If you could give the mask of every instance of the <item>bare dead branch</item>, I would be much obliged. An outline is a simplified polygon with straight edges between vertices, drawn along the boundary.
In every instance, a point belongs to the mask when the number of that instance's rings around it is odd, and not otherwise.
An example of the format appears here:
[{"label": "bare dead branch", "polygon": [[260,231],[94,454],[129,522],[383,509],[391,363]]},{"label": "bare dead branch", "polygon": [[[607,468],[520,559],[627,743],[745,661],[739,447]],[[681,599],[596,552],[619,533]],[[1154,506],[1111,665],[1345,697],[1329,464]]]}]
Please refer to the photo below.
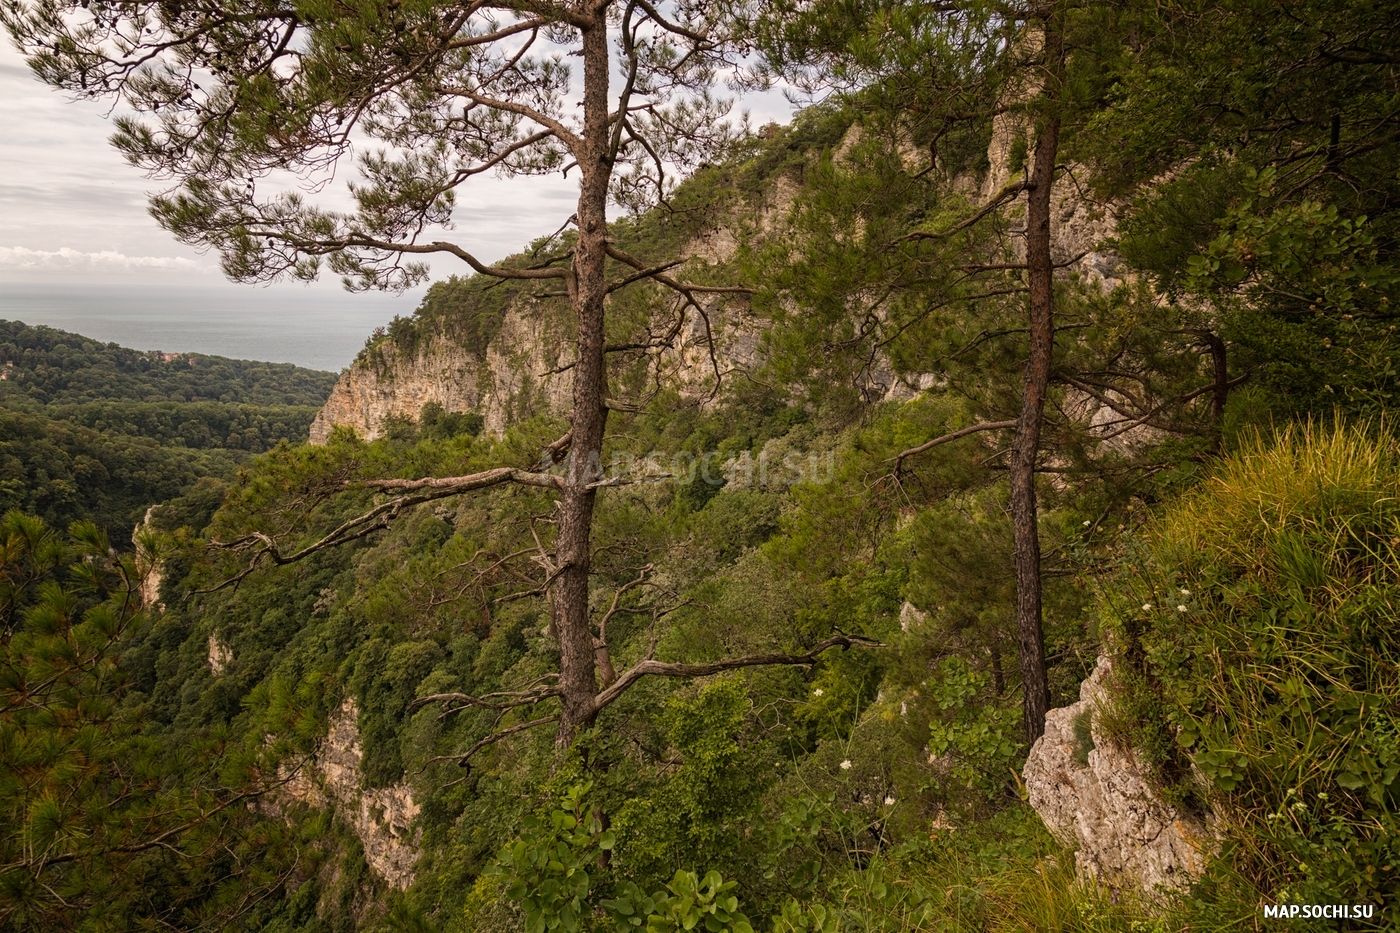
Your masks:
[{"label": "bare dead branch", "polygon": [[[544,581],[536,588],[506,595],[493,600],[493,604],[498,604],[515,601],[521,599],[544,595],[554,581],[569,565],[564,564],[549,571],[548,575]],[[543,562],[549,570],[549,559],[544,557]],[[553,620],[551,616],[551,628],[553,625]]]},{"label": "bare dead branch", "polygon": [[615,683],[605,689],[594,698],[595,710],[599,711],[612,703],[643,677],[658,676],[681,678],[695,678],[747,667],[784,665],[813,665],[822,653],[833,647],[848,649],[852,647],[883,648],[884,643],[863,636],[847,635],[835,635],[821,642],[806,653],[795,655],[778,653],[751,655],[702,664],[691,664],[660,662],[648,657],[639,662],[620,675]]},{"label": "bare dead branch", "polygon": [[686,259],[679,259],[639,271],[617,283],[609,286],[607,290],[609,294],[620,290],[640,280],[656,276],[684,263]]},{"label": "bare dead branch", "polygon": [[509,36],[540,29],[548,25],[546,21],[537,17],[529,19],[524,19],[512,25],[487,33],[474,35],[451,41],[444,45],[445,49],[454,50],[475,47],[492,43]]},{"label": "bare dead branch", "polygon": [[663,29],[674,34],[688,39],[702,47],[708,47],[711,43],[710,38],[667,20],[648,0],[637,0],[637,4],[647,13],[651,20]]},{"label": "bare dead branch", "polygon": [[459,766],[466,767],[473,756],[482,749],[514,734],[552,722],[557,722],[560,718],[558,714],[547,717],[543,717],[493,732],[480,740],[463,753],[455,755],[436,756],[426,761],[419,774],[430,765],[442,761],[456,761]]},{"label": "bare dead branch", "polygon": [[617,676],[611,658],[607,637],[607,625],[619,610],[619,602],[628,591],[643,584],[656,565],[652,563],[648,563],[640,569],[637,577],[621,586],[615,591],[610,606],[598,623],[598,634],[594,639],[595,657],[604,688],[609,687],[616,681]]},{"label": "bare dead branch", "polygon": [[887,248],[909,241],[945,239],[971,227],[999,208],[1005,203],[1032,186],[1025,180],[1009,184],[1001,189],[988,203],[975,213],[962,221],[942,231],[933,232],[927,231],[915,231],[896,238],[887,244]]},{"label": "bare dead branch", "polygon": [[553,475],[503,467],[478,473],[455,477],[431,477],[414,480],[393,479],[365,481],[349,485],[359,485],[367,488],[390,490],[410,490],[431,489],[451,495],[510,482],[546,488],[559,489],[562,485],[560,478]]},{"label": "bare dead branch", "polygon": [[932,448],[975,433],[1012,428],[1016,425],[1015,419],[995,422],[984,422],[961,429],[931,440],[920,445],[903,451],[893,458],[888,458],[885,462],[895,462],[896,473],[901,469],[903,460],[907,458],[924,452]]},{"label": "bare dead branch", "polygon": [[290,554],[283,554],[275,539],[261,532],[255,532],[231,542],[211,542],[210,547],[217,550],[236,551],[254,550],[247,566],[236,575],[201,593],[211,593],[236,584],[249,575],[266,559],[279,566],[295,562],[319,551],[364,537],[387,526],[404,508],[508,482],[558,489],[562,483],[558,477],[511,468],[497,468],[479,473],[456,477],[440,478],[345,481],[344,487],[405,491],[411,493],[390,499],[345,522],[318,540]]},{"label": "bare dead branch", "polygon": [[557,465],[562,462],[566,454],[572,446],[573,434],[573,429],[571,428],[557,440],[546,446],[545,453],[550,463]]},{"label": "bare dead branch", "polygon": [[534,704],[550,698],[559,696],[561,692],[557,685],[518,691],[496,692],[479,696],[474,696],[461,693],[444,693],[427,696],[416,699],[408,707],[409,713],[432,703],[454,703],[459,705],[444,711],[440,719],[467,708],[478,708],[498,710],[506,710],[521,706]]},{"label": "bare dead branch", "polygon": [[[1120,386],[1102,385],[1093,380],[1065,373],[1059,373],[1062,379],[1101,403],[1124,419],[1112,433],[1101,435],[1097,439],[1106,440],[1118,437],[1141,425],[1178,435],[1202,434],[1201,430],[1192,426],[1176,424],[1160,420],[1157,416],[1170,407],[1182,405],[1219,387],[1212,383],[1151,405],[1137,400]],[[1225,388],[1232,388],[1248,379],[1249,371],[1223,384]],[[1112,393],[1116,393],[1137,405],[1136,411],[1127,407],[1113,397]]]},{"label": "bare dead branch", "polygon": [[705,293],[753,294],[754,289],[746,286],[710,286],[681,282],[661,271],[657,271],[648,267],[639,259],[618,248],[610,240],[606,248],[609,256],[628,265],[637,270],[646,272],[646,276],[676,291],[685,297],[687,301],[698,308],[692,293],[698,292]]},{"label": "bare dead branch", "polygon": [[577,156],[582,147],[582,140],[562,123],[543,112],[532,107],[512,101],[489,97],[466,87],[445,87],[446,92],[470,100],[474,104],[494,110],[517,114],[547,129]]},{"label": "bare dead branch", "polygon": [[745,287],[720,287],[700,286],[688,283],[682,283],[670,276],[663,273],[652,272],[638,259],[608,242],[606,248],[608,255],[638,270],[648,271],[649,277],[679,293],[688,305],[694,308],[705,323],[707,334],[707,347],[716,380],[710,399],[718,394],[723,378],[714,346],[713,331],[707,310],[695,299],[695,292],[716,293],[752,293],[753,289]]},{"label": "bare dead branch", "polygon": [[712,294],[753,294],[756,289],[745,286],[710,286],[692,283],[686,283],[684,287],[693,292]]}]

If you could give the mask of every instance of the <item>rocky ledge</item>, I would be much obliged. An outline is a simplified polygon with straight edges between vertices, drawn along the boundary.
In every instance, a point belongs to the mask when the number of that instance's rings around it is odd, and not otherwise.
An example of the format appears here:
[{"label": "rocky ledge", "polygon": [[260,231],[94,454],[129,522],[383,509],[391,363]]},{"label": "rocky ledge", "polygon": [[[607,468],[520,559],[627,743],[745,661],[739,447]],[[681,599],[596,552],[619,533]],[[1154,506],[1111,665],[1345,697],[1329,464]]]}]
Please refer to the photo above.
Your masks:
[{"label": "rocky ledge", "polygon": [[373,871],[396,889],[404,890],[412,884],[420,851],[421,833],[414,825],[420,810],[406,782],[387,787],[368,789],[361,786],[361,763],[363,756],[357,729],[358,710],[353,698],[348,698],[330,717],[328,734],[312,761],[302,765],[284,786],[279,798],[269,802],[272,812],[281,812],[282,804],[293,802],[317,808],[332,807],[361,841],[366,862]]}]

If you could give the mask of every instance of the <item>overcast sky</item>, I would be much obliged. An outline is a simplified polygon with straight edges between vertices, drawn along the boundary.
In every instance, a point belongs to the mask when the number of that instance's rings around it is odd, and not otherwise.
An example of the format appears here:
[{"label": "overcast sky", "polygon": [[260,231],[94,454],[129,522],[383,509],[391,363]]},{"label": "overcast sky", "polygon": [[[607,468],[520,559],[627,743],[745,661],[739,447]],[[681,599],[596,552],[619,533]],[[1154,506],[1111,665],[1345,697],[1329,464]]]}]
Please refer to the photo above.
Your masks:
[{"label": "overcast sky", "polygon": [[[147,214],[147,193],[158,187],[125,162],[107,141],[113,129],[100,104],[73,101],[37,81],[8,41],[0,49],[0,282],[68,282],[216,283],[222,280],[214,256],[202,256],[161,229]],[[557,177],[505,180],[484,178],[463,191],[454,238],[488,261],[504,257],[547,229],[555,229],[571,214],[576,189],[571,181]],[[442,276],[457,271],[454,264],[440,261]],[[342,200],[343,184],[332,196]]]},{"label": "overcast sky", "polygon": [[[107,141],[112,129],[100,104],[73,101],[36,80],[8,41],[0,43],[0,286],[47,282],[71,284],[221,284],[216,259],[177,242],[147,215],[146,197],[157,186],[124,162]],[[577,193],[573,180],[555,177],[502,180],[483,176],[460,190],[455,229],[449,236],[488,262],[516,251],[537,236],[556,230],[572,212]],[[773,119],[787,123],[791,110],[777,93],[744,101],[756,126]],[[434,266],[434,278],[461,271],[457,262],[443,257]]]},{"label": "overcast sky", "polygon": [[[227,282],[219,271],[217,259],[179,243],[147,215],[147,197],[158,186],[127,164],[108,141],[113,128],[100,104],[74,101],[40,83],[0,32],[0,318],[47,325],[131,347],[287,362],[335,371],[349,364],[370,332],[397,315],[411,315],[422,289],[401,296],[379,293],[346,295],[334,275],[309,287],[295,281],[262,287]],[[480,175],[459,190],[455,229],[443,234],[487,262],[501,259],[560,227],[575,209],[577,173],[570,177],[503,179]],[[777,92],[743,100],[756,127],[770,121],[788,122],[792,108]],[[336,210],[350,207],[342,170],[339,182],[315,196],[317,203]],[[433,279],[468,271],[458,260],[443,256],[432,261]]]}]

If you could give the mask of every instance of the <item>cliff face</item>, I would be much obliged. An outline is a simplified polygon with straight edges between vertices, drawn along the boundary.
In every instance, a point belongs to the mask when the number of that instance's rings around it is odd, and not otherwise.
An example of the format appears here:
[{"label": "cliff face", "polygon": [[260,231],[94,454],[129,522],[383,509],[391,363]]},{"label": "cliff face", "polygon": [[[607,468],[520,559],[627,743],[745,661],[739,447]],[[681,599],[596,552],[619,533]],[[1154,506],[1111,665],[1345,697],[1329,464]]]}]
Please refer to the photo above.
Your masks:
[{"label": "cliff face", "polygon": [[132,537],[135,553],[137,570],[140,575],[139,592],[142,608],[159,611],[163,608],[160,599],[160,590],[163,580],[163,569],[160,561],[153,558],[148,549],[146,535],[152,531],[151,524],[152,515],[155,506],[147,507],[143,520],[134,527]]},{"label": "cliff face", "polygon": [[[526,299],[512,306],[483,359],[478,359],[439,333],[413,354],[401,354],[388,340],[372,350],[368,359],[357,360],[341,377],[309,431],[311,443],[325,443],[335,426],[348,426],[369,441],[381,435],[386,417],[418,418],[424,404],[437,403],[450,412],[474,410],[482,415],[486,433],[499,437],[513,422],[539,414],[563,414],[570,409],[572,346],[567,328]],[[663,382],[689,393],[706,392],[715,379],[705,321],[692,313],[686,319],[676,345],[652,360]],[[750,316],[707,301],[716,359],[720,372],[755,365],[760,332]]]},{"label": "cliff face", "polygon": [[[540,414],[565,415],[571,406],[572,323],[559,304],[526,296],[513,301],[483,355],[471,353],[442,332],[432,334],[406,353],[389,338],[366,350],[340,378],[309,430],[310,442],[324,444],[336,427],[348,427],[369,441],[382,435],[386,418],[418,418],[425,404],[436,403],[449,412],[477,411],[483,418],[485,432],[499,438],[512,423]],[[665,385],[695,399],[709,396],[718,374],[748,371],[760,365],[765,323],[749,312],[745,298],[735,295],[699,297],[705,314],[686,308],[677,296],[668,294],[653,303],[649,332],[658,336],[669,332],[679,314],[685,319],[670,347],[648,352],[649,385]],[[1108,289],[1118,284],[1117,259],[1098,246],[1115,233],[1111,207],[1088,202],[1068,175],[1055,183],[1056,261]],[[782,236],[800,185],[782,175],[771,179],[760,201],[748,204],[749,215],[727,218],[696,236],[680,250],[680,258],[715,265],[731,261],[746,236]],[[865,375],[862,391],[868,402],[908,400],[938,383],[936,374],[896,374],[887,363],[878,359]],[[992,169],[980,185],[987,196],[1009,180],[1012,143],[1026,131],[1011,120],[999,117],[988,152]],[[855,124],[835,152],[838,159],[860,139],[860,126]],[[1085,403],[1081,416],[1091,421],[1099,406]],[[1013,229],[1025,220],[1012,216]]]},{"label": "cliff face", "polygon": [[[376,438],[385,419],[396,416],[416,418],[425,404],[436,402],[449,411],[462,411],[474,408],[479,404],[476,361],[439,336],[410,358],[358,359],[341,376],[309,429],[309,441],[315,444],[325,443],[335,426],[349,426],[368,439]],[[369,352],[378,357],[391,356],[378,348]]]},{"label": "cliff face", "polygon": [[[511,305],[496,336],[490,341],[483,359],[479,359],[442,334],[435,334],[412,354],[403,354],[389,340],[380,343],[343,373],[309,431],[311,443],[324,443],[336,426],[347,426],[369,441],[381,435],[386,417],[417,418],[425,404],[436,402],[449,412],[475,410],[483,416],[485,432],[499,437],[511,423],[539,414],[563,414],[570,408],[572,341],[568,323],[553,309],[545,309],[529,298]],[[650,358],[655,374],[665,384],[692,394],[709,392],[717,367],[721,372],[752,367],[757,363],[761,329],[751,315],[721,299],[703,300],[710,325],[691,309],[673,346]],[[674,304],[658,311],[658,321],[675,316],[681,309]]]},{"label": "cliff face", "polygon": [[[381,435],[386,417],[418,418],[425,403],[438,403],[448,412],[477,411],[483,418],[486,433],[499,437],[512,423],[540,414],[565,415],[571,406],[573,346],[573,324],[559,304],[524,296],[513,301],[482,356],[473,354],[439,331],[406,354],[388,338],[366,351],[340,378],[311,427],[309,441],[323,444],[336,427],[348,427],[369,441]],[[662,384],[692,396],[709,395],[718,373],[749,369],[757,365],[763,329],[741,296],[697,295],[703,315],[669,293],[653,302],[649,331],[659,336],[670,332],[679,316],[684,319],[669,348],[647,351],[652,385]],[[739,234],[723,222],[695,237],[680,252],[680,258],[711,264],[728,262],[738,250]],[[788,212],[797,186],[780,177],[746,223],[770,229]]]},{"label": "cliff face", "polygon": [[365,860],[373,871],[396,889],[405,890],[413,883],[422,830],[412,827],[420,811],[407,784],[401,783],[385,788],[361,788],[360,767],[363,756],[356,725],[358,712],[354,699],[347,699],[330,718],[328,734],[312,760],[302,765],[283,787],[278,803],[293,802],[319,808],[333,806],[338,817],[345,820],[362,844]]}]

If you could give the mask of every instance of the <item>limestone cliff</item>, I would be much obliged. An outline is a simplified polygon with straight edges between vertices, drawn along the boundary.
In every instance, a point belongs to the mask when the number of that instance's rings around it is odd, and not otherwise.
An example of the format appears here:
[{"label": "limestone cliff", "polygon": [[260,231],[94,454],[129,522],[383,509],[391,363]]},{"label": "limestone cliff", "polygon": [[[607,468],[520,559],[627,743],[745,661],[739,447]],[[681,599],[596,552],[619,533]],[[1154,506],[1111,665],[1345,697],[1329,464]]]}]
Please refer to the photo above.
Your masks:
[{"label": "limestone cliff", "polygon": [[1059,842],[1076,848],[1076,862],[1080,872],[1112,887],[1134,886],[1150,893],[1165,890],[1183,890],[1202,873],[1215,841],[1205,822],[1162,801],[1156,796],[1136,755],[1109,742],[1100,727],[1098,712],[1107,699],[1105,680],[1112,663],[1101,657],[1092,675],[1081,686],[1079,702],[1048,712],[1045,733],[1032,748],[1023,773],[1030,802]]},{"label": "limestone cliff", "polygon": [[[485,432],[498,437],[514,422],[538,414],[565,414],[570,406],[572,347],[568,325],[556,309],[528,297],[513,302],[481,359],[441,333],[434,334],[411,353],[404,353],[388,339],[369,349],[343,374],[309,430],[311,443],[324,443],[336,426],[348,426],[368,440],[380,436],[386,417],[418,418],[423,406],[433,401],[448,411],[476,411],[483,416]],[[654,378],[690,394],[708,394],[717,368],[721,373],[755,366],[762,328],[739,302],[728,299],[701,299],[706,315],[687,312],[673,346],[650,356]],[[683,312],[677,301],[657,309],[658,324]],[[725,249],[723,231],[696,246]]]},{"label": "limestone cliff", "polygon": [[[559,302],[523,294],[507,307],[502,324],[481,353],[469,351],[440,326],[407,349],[386,338],[368,348],[341,376],[308,432],[311,443],[324,443],[337,426],[349,427],[367,440],[381,436],[386,418],[418,418],[425,404],[436,403],[448,412],[477,411],[489,436],[500,436],[514,422],[539,414],[566,415],[571,403],[572,325]],[[751,371],[760,364],[765,323],[751,313],[744,298],[734,295],[701,297],[703,315],[668,293],[653,302],[648,330],[653,337],[669,333],[680,316],[680,328],[667,348],[647,351],[647,384],[668,386],[692,398],[708,398],[718,376]],[[1056,233],[1055,260],[1108,289],[1118,283],[1117,258],[1099,248],[1115,231],[1110,207],[1089,202],[1068,172],[1055,184]],[[768,178],[764,193],[745,203],[746,214],[720,219],[687,242],[678,255],[693,264],[720,265],[732,260],[745,236],[782,236],[800,185],[790,176]],[[868,402],[909,399],[938,383],[936,374],[897,374],[885,359],[877,359],[863,375],[862,394]],[[1009,119],[998,119],[988,153],[992,168],[981,182],[986,193],[1009,180],[1012,148],[1026,130]],[[859,124],[852,126],[835,150],[838,160],[860,140]],[[1082,403],[1079,415],[1091,421],[1102,406],[1071,398]],[[1025,223],[1012,208],[1012,226]]]},{"label": "limestone cliff", "polygon": [[[425,404],[438,403],[448,412],[475,411],[482,416],[486,433],[498,437],[514,422],[539,414],[566,415],[571,402],[572,325],[559,303],[522,295],[508,306],[500,327],[481,354],[469,351],[440,328],[407,351],[387,337],[367,349],[340,378],[308,432],[311,443],[324,443],[336,427],[349,427],[367,440],[381,436],[386,417],[418,418]],[[708,399],[718,378],[730,378],[759,366],[766,323],[750,312],[745,296],[696,293],[700,311],[667,292],[659,292],[649,309],[648,340],[670,337],[667,347],[647,351],[645,386],[664,385],[690,398]],[[722,265],[733,259],[745,237],[782,235],[800,185],[792,178],[781,174],[767,180],[764,192],[745,201],[744,212],[721,218],[692,237],[678,252],[689,267]],[[934,383],[933,375],[900,376],[883,360],[876,360],[859,386],[868,401],[907,400]],[[845,151],[859,138],[859,126],[853,126],[837,151]]]},{"label": "limestone cliff", "polygon": [[338,817],[348,824],[362,844],[365,860],[373,871],[397,890],[407,889],[414,880],[422,831],[413,826],[420,810],[406,782],[383,788],[362,789],[360,766],[363,756],[357,729],[358,710],[353,698],[348,698],[330,717],[328,733],[313,758],[296,768],[272,805],[278,808],[292,802],[319,808],[333,806]]},{"label": "limestone cliff", "polygon": [[478,381],[479,363],[441,336],[436,336],[417,353],[401,358],[389,348],[372,348],[344,372],[310,427],[309,440],[316,444],[324,443],[336,426],[349,426],[368,439],[377,437],[386,418],[395,416],[417,418],[424,405],[434,401],[450,412],[476,409],[481,403]]},{"label": "limestone cliff", "polygon": [[163,571],[162,562],[151,555],[148,536],[153,531],[151,523],[155,505],[147,508],[142,521],[133,528],[132,539],[134,547],[136,568],[139,575],[139,596],[142,607],[148,610],[160,611],[164,608],[160,601],[160,590],[163,580]]},{"label": "limestone cliff", "polygon": [[[440,329],[407,353],[387,338],[366,350],[341,376],[308,433],[311,443],[324,443],[337,426],[349,427],[368,440],[380,436],[386,417],[418,418],[425,404],[438,403],[448,412],[475,411],[482,416],[486,433],[499,437],[513,422],[539,414],[566,415],[571,402],[572,323],[558,302],[523,295],[510,303],[499,328],[482,353],[472,353]],[[668,292],[651,306],[649,333],[659,336],[679,327],[667,348],[646,351],[651,385],[663,384],[693,396],[709,396],[717,376],[753,368],[758,362],[763,328],[741,296],[697,295],[703,314]],[[737,225],[771,231],[787,213],[798,188],[791,180],[779,177],[758,201],[749,205],[753,215],[721,221],[698,233],[680,251],[679,258],[708,266],[732,260],[742,237]]]}]

